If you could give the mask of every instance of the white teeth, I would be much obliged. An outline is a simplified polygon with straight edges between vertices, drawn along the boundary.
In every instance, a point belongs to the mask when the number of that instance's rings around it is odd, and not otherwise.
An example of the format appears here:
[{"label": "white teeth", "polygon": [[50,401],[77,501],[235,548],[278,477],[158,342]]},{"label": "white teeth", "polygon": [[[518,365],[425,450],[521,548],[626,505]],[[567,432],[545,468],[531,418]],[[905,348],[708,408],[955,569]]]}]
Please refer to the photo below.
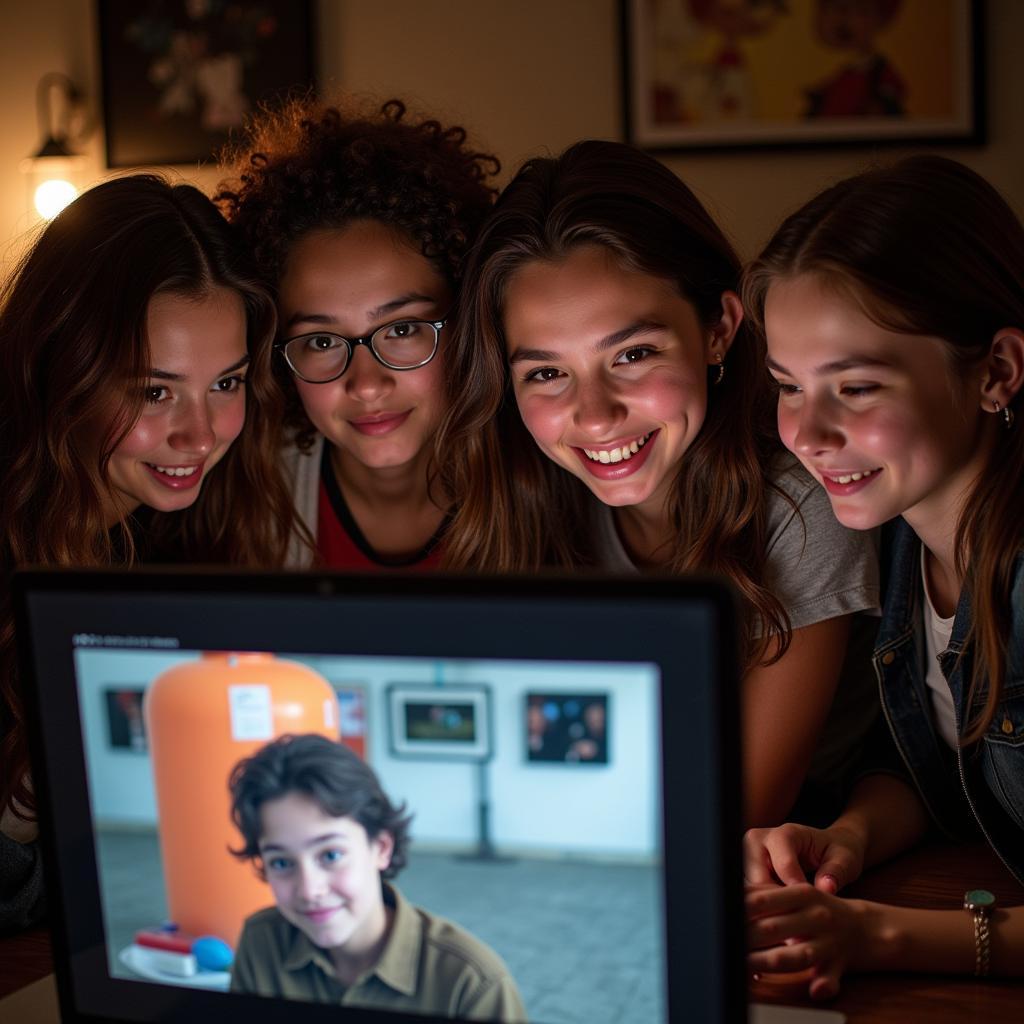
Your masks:
[{"label": "white teeth", "polygon": [[841,484],[846,484],[858,481],[871,475],[878,470],[867,470],[869,471],[857,472],[847,475],[837,476],[829,476],[828,479]]},{"label": "white teeth", "polygon": [[199,467],[195,466],[189,467],[168,467],[158,466],[150,464],[157,471],[166,475],[176,477],[183,477],[190,476],[197,472]]},{"label": "white teeth", "polygon": [[587,457],[593,461],[599,462],[604,464],[615,463],[630,459],[645,443],[651,435],[647,434],[630,442],[630,443],[619,448],[608,450],[592,450],[584,448],[583,450]]}]

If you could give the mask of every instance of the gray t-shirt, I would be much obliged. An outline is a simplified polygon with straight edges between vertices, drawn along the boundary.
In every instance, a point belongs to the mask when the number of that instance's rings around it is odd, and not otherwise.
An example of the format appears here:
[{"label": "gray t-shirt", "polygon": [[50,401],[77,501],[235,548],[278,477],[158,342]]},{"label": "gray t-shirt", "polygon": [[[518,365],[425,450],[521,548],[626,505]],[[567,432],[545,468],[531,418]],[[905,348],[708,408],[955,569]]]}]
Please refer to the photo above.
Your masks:
[{"label": "gray t-shirt", "polygon": [[[792,505],[773,489],[768,495],[768,540],[764,583],[784,605],[793,630],[852,613],[851,632],[836,694],[808,774],[808,785],[827,802],[840,801],[860,747],[880,709],[871,658],[879,611],[878,531],[853,531],[837,522],[825,491],[788,452],[777,457],[773,481],[791,499]],[[610,508],[601,504],[595,510],[594,523],[604,570],[638,572],[623,545]]]}]

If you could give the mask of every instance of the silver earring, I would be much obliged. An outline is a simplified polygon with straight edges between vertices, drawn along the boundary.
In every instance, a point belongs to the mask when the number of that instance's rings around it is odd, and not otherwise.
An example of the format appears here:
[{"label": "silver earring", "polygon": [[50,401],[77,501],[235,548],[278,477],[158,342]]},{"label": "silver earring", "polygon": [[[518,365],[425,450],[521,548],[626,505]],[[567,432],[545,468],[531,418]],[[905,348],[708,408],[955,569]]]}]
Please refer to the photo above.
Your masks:
[{"label": "silver earring", "polygon": [[721,384],[725,374],[724,360],[722,354],[719,353],[717,357],[718,365],[718,373],[714,382],[716,386]]},{"label": "silver earring", "polygon": [[[1011,429],[1015,419],[1013,411],[1008,406],[1002,409],[1005,429]],[[993,399],[993,413],[998,414],[1001,408],[999,402]]]}]

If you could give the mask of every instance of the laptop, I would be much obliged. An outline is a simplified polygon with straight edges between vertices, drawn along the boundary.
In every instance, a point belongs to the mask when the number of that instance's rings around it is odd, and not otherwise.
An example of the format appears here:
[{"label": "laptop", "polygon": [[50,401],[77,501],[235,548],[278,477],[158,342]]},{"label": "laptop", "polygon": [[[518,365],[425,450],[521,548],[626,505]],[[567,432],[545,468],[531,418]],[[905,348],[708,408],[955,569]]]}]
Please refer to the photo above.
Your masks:
[{"label": "laptop", "polygon": [[[17,630],[27,688],[34,699],[34,773],[41,809],[58,1002],[62,1021],[335,1021],[340,1000],[351,1021],[527,1020],[539,1024],[729,1022],[747,1019],[743,940],[736,636],[734,601],[722,584],[698,579],[501,578],[221,574],[170,570],[162,572],[25,572],[16,577]],[[328,912],[297,905],[278,872],[335,859],[287,838],[263,851],[261,864],[237,855],[246,843],[231,813],[229,781],[262,752],[325,737],[370,769],[389,800],[408,820],[409,845],[401,872],[386,882],[388,969],[329,980],[336,963],[311,923]],[[463,942],[459,971],[498,972],[506,996],[491,1003],[462,998],[477,982],[464,973],[451,983],[426,948],[451,952]],[[253,944],[258,921],[284,929],[280,958]],[[303,971],[333,985],[329,999],[290,984]],[[397,945],[398,921],[422,927],[422,945]],[[439,1002],[415,1002],[431,986],[450,989]],[[257,808],[260,829],[276,829],[278,817]],[[324,802],[313,804],[326,819],[341,820]]]}]

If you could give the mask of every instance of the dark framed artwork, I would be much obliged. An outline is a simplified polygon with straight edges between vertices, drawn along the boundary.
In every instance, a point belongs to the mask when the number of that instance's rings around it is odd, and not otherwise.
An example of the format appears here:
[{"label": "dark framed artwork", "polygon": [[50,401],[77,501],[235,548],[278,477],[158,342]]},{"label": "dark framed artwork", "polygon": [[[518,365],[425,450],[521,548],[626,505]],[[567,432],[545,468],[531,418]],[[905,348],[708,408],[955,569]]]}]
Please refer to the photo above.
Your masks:
[{"label": "dark framed artwork", "polygon": [[620,0],[625,134],[628,142],[655,151],[807,146],[979,143],[984,142],[983,0]]},{"label": "dark framed artwork", "polygon": [[125,687],[121,688],[105,688],[104,695],[108,729],[108,740],[110,748],[127,750],[139,753],[147,753],[148,747],[143,711],[144,688],[139,687]]},{"label": "dark framed artwork", "polygon": [[576,765],[605,765],[609,763],[609,695],[605,693],[565,693],[531,692],[526,694],[526,745],[527,761]]},{"label": "dark framed artwork", "polygon": [[272,102],[293,91],[303,91],[314,85],[311,0],[98,0],[106,156],[109,168],[209,161],[248,114],[261,103]]},{"label": "dark framed artwork", "polygon": [[426,684],[393,684],[387,688],[388,718],[392,753],[397,757],[484,761],[492,755],[489,687],[482,685],[433,686]]}]

